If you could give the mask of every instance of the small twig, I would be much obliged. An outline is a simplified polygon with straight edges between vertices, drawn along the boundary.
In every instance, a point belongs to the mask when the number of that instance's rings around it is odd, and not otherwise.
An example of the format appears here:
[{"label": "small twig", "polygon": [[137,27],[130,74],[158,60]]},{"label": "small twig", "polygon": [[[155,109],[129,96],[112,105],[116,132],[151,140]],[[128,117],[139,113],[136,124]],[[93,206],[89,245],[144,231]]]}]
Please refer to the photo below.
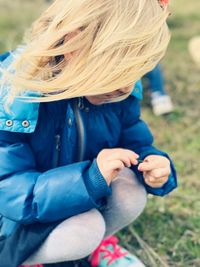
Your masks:
[{"label": "small twig", "polygon": [[[149,252],[147,253],[150,254],[157,260],[161,263],[163,267],[169,267],[169,266],[166,262],[165,263],[162,259],[147,243],[139,237],[139,236],[132,226],[130,226],[129,229],[132,235],[135,237],[139,244],[142,244],[142,247]],[[161,267],[160,265],[159,267]]]}]

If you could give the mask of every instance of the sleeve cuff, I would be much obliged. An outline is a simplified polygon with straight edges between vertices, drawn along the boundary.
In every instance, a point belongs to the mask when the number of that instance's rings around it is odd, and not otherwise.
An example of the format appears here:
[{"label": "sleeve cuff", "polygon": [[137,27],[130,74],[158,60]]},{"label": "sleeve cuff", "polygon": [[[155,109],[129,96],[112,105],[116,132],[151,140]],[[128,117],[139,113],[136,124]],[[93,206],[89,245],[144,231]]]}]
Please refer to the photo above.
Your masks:
[{"label": "sleeve cuff", "polygon": [[96,159],[94,159],[89,169],[88,169],[85,181],[85,183],[90,195],[93,199],[95,201],[96,201],[104,197],[111,195],[111,189],[107,184],[105,179],[102,175],[100,171],[96,162]]}]

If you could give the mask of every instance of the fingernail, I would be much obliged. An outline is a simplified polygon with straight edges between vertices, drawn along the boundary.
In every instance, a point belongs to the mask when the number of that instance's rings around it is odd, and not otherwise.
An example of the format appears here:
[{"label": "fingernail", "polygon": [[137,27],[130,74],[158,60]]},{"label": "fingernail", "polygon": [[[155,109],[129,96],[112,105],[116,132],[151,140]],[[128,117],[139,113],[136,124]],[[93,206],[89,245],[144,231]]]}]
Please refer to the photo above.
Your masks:
[{"label": "fingernail", "polygon": [[143,171],[142,170],[140,166],[139,164],[138,169],[139,171]]}]

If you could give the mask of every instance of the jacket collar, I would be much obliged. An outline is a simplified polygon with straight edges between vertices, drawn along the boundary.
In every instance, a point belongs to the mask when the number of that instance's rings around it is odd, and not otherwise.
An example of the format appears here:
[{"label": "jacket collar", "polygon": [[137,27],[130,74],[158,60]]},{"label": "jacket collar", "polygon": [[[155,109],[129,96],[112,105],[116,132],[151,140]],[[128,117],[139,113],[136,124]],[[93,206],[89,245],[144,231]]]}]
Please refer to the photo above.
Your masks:
[{"label": "jacket collar", "polygon": [[[7,100],[7,96],[9,91],[9,85],[5,83],[0,87],[0,130],[15,132],[29,133],[34,132],[37,123],[39,110],[39,103],[29,103],[15,99],[11,105],[7,105],[10,107],[6,107]],[[13,52],[2,55],[0,65],[1,69],[6,70],[10,72],[13,72],[12,64],[18,55],[23,51],[23,47],[20,47]],[[0,79],[1,77],[1,71],[0,73]]]},{"label": "jacket collar", "polygon": [[[37,123],[39,111],[39,103],[32,103],[23,101],[19,99],[15,99],[11,105],[9,106],[9,110],[6,109],[6,97],[9,91],[9,86],[5,84],[2,87],[0,93],[0,130],[10,131],[12,132],[31,133],[35,130]],[[19,55],[23,48],[19,48],[11,53],[7,54],[7,57],[1,57],[4,59],[1,63],[1,68],[10,71],[14,71],[12,68],[12,64],[17,55]],[[139,99],[142,99],[142,86],[141,81],[138,81],[133,88],[131,95]],[[32,92],[27,93],[28,96],[32,95]],[[1,72],[0,75],[1,78]]]}]

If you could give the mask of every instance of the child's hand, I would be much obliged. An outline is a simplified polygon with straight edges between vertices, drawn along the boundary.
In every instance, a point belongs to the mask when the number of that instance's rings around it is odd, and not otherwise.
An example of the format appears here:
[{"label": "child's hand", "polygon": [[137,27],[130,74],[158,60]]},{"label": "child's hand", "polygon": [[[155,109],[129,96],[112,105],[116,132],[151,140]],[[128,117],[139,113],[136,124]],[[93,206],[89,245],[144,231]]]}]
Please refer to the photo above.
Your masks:
[{"label": "child's hand", "polygon": [[150,186],[156,188],[162,187],[167,181],[171,171],[170,166],[170,162],[166,157],[157,155],[151,155],[147,157],[146,157],[142,163],[138,165],[138,170],[142,172],[145,180],[145,183]]},{"label": "child's hand", "polygon": [[130,150],[118,148],[113,148],[115,149],[103,149],[98,155],[96,160],[97,162],[98,167],[101,173],[105,179],[108,185],[109,185],[119,172],[121,170],[125,167],[131,167],[131,165],[137,165],[137,158],[140,156]]}]

